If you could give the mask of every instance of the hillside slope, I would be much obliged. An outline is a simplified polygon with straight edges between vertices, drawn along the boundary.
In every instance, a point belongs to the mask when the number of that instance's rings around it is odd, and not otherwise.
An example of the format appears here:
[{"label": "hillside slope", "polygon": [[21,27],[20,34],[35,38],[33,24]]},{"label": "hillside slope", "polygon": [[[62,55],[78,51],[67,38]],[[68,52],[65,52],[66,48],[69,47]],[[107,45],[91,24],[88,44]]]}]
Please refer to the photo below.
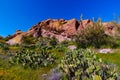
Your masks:
[{"label": "hillside slope", "polygon": [[[94,23],[93,21],[88,19],[86,20],[79,21],[75,19],[68,20],[60,19],[50,19],[40,22],[37,24],[31,27],[28,31],[24,32],[22,32],[19,30],[17,30],[15,34],[11,36],[11,37],[6,43],[10,44],[11,45],[17,44],[21,44],[21,39],[22,41],[23,36],[33,36],[35,38],[40,37],[38,36],[45,37],[54,37],[58,39],[59,42],[60,40],[60,42],[64,40],[70,40],[70,38],[72,35],[76,35],[78,31],[81,31],[79,30],[83,29],[88,26],[92,26]],[[102,23],[105,27],[105,33],[110,35],[113,34],[111,35],[115,34],[114,28],[115,26],[110,22],[105,22],[107,23]]]}]

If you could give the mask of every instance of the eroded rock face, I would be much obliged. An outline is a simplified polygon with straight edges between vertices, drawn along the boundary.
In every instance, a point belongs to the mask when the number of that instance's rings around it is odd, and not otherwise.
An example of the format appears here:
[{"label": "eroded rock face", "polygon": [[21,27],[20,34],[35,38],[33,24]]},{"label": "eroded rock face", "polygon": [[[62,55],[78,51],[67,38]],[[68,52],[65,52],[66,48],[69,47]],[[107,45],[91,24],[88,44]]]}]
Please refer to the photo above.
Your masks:
[{"label": "eroded rock face", "polygon": [[26,32],[22,32],[19,30],[18,29],[14,35],[13,35],[11,39],[6,42],[11,45],[16,44],[20,44],[21,42],[22,36],[32,36],[36,38],[40,36],[45,37],[56,37],[60,42],[64,40],[69,40],[71,39],[67,37],[73,35],[76,33],[76,32],[79,26],[79,22],[75,19],[68,20],[60,19],[50,19],[43,21],[38,23],[38,24],[35,25]]},{"label": "eroded rock face", "polygon": [[23,36],[21,35],[22,34],[18,35],[7,41],[6,43],[10,45],[19,44],[20,44]]},{"label": "eroded rock face", "polygon": [[113,36],[117,33],[115,33],[116,26],[111,22],[106,22],[102,24],[105,26],[105,33],[111,36]]},{"label": "eroded rock face", "polygon": [[[11,36],[11,37],[6,43],[10,44],[11,45],[17,44],[21,44],[22,37],[25,36],[33,36],[34,38],[38,38],[39,36],[44,37],[51,37],[49,38],[54,37],[56,37],[60,42],[66,40],[71,40],[70,37],[70,36],[78,34],[77,33],[77,31],[79,31],[87,26],[90,26],[88,25],[92,26],[94,22],[90,20],[86,20],[78,21],[75,19],[68,20],[60,19],[50,19],[40,22],[32,27],[27,31],[26,32],[22,32],[19,30],[17,30],[15,34]],[[112,26],[106,23],[104,23],[105,26],[109,27]],[[106,33],[112,32],[108,30],[107,29]],[[114,33],[113,30],[112,33]]]},{"label": "eroded rock face", "polygon": [[62,26],[62,28],[65,32],[67,35],[67,36],[74,35],[76,32],[79,26],[79,22],[75,19],[71,19],[73,20],[66,21],[68,22]]},{"label": "eroded rock face", "polygon": [[89,20],[83,20],[79,22],[80,26],[79,24],[78,31],[88,26],[93,26],[93,24],[94,22],[88,19]]}]

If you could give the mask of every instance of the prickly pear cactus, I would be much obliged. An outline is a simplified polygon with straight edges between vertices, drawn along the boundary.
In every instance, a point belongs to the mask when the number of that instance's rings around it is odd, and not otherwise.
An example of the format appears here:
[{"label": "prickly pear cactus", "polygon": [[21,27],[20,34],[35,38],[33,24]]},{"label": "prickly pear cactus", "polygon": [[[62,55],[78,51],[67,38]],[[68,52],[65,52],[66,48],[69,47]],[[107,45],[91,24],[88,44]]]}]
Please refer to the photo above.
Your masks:
[{"label": "prickly pear cactus", "polygon": [[44,67],[54,64],[56,59],[56,56],[52,53],[45,49],[40,50],[42,51],[36,52],[32,50],[28,50],[24,49],[19,52],[17,52],[15,56],[11,58],[10,58],[9,62],[12,64],[20,64],[24,66],[25,67],[26,67],[35,68],[33,69],[40,67]]},{"label": "prickly pear cactus", "polygon": [[61,62],[59,66],[60,71],[64,73],[67,79],[70,80],[73,78],[75,78],[75,80],[116,80],[118,78],[117,75],[116,69],[112,66],[104,64],[100,58],[96,57],[95,53],[89,49],[83,50],[85,49],[78,49],[80,50],[75,50],[66,52],[66,53],[65,57],[61,60]]}]

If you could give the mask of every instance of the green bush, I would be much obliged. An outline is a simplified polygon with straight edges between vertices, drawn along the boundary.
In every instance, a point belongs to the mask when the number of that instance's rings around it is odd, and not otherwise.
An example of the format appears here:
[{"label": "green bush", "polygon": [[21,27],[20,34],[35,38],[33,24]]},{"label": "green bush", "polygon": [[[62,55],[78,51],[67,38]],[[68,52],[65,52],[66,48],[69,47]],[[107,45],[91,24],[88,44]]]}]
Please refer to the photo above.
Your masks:
[{"label": "green bush", "polygon": [[28,45],[31,44],[35,44],[35,38],[32,36],[23,36],[22,39],[22,46],[24,44]]},{"label": "green bush", "polygon": [[4,37],[0,36],[0,43],[5,43],[6,42]]},{"label": "green bush", "polygon": [[49,47],[49,49],[55,49],[58,44],[58,40],[54,37],[52,38],[44,37],[46,38],[40,37],[36,43],[36,46],[41,49],[44,48],[48,47],[47,48]]},{"label": "green bush", "polygon": [[95,23],[94,22],[93,26],[88,25],[88,26],[85,27],[85,28],[78,32],[79,33],[75,36],[73,38],[77,44],[78,47],[83,48],[92,47],[99,48],[104,45],[110,46],[110,47],[114,46],[114,42],[113,38],[105,34],[104,28],[106,28],[102,25],[101,21],[99,21]]},{"label": "green bush", "polygon": [[9,46],[8,45],[4,43],[0,43],[0,49],[3,49],[1,50],[5,52],[9,50]]},{"label": "green bush", "polygon": [[82,49],[78,49],[80,50],[68,51],[65,56],[61,61],[59,67],[60,73],[61,71],[64,75],[63,80],[65,79],[66,80],[73,80],[71,79],[76,80],[117,80],[118,78],[118,76],[116,75],[118,75],[114,66],[112,65],[108,65],[104,64],[100,58],[96,57],[95,53],[92,51],[88,49],[86,50]]},{"label": "green bush", "polygon": [[16,55],[12,58],[10,58],[10,63],[13,64],[21,64],[25,67],[36,68],[41,67],[45,67],[51,65],[55,63],[56,58],[54,54],[45,49],[43,49],[40,51],[36,52],[31,50],[25,49],[21,50],[21,51],[16,53]]},{"label": "green bush", "polygon": [[68,47],[70,42],[70,41],[65,40],[60,43],[60,44],[65,47]]},{"label": "green bush", "polygon": [[[35,50],[37,46],[33,44],[28,45],[24,44],[22,44],[21,46],[20,44],[20,49],[24,49]],[[19,47],[19,46],[18,45],[18,47]]]},{"label": "green bush", "polygon": [[57,44],[58,46],[58,41],[54,36],[53,39],[52,37],[48,43],[55,48],[56,46]]}]

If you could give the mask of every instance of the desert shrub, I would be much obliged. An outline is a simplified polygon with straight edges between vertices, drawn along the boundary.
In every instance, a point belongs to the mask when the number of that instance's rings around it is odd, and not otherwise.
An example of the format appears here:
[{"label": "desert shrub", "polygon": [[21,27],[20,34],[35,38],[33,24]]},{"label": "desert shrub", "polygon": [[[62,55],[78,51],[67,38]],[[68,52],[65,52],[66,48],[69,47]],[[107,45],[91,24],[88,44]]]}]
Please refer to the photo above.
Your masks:
[{"label": "desert shrub", "polygon": [[28,44],[23,44],[17,47],[21,48],[19,49],[24,49],[35,50],[37,46],[35,44],[31,44],[27,45]]},{"label": "desert shrub", "polygon": [[70,41],[65,40],[60,43],[60,44],[65,47],[69,46]]},{"label": "desert shrub", "polygon": [[5,43],[6,42],[4,37],[0,36],[0,43]]},{"label": "desert shrub", "polygon": [[89,49],[83,50],[85,49],[78,49],[80,50],[75,50],[66,52],[66,55],[65,56],[61,61],[59,65],[60,74],[62,72],[63,75],[64,73],[63,80],[117,80],[118,78],[117,69],[116,71],[115,66],[111,65],[104,64],[100,58],[96,57],[95,53]]},{"label": "desert shrub", "polygon": [[101,21],[99,21],[95,23],[94,22],[93,26],[91,26],[89,25],[84,28],[80,31],[79,31],[77,35],[73,37],[74,41],[76,42],[78,47],[84,48],[91,47],[91,46],[97,48],[99,48],[103,45],[107,45],[112,47],[113,45],[114,47],[114,39],[111,37],[105,34],[104,30],[104,26],[102,25]]},{"label": "desert shrub", "polygon": [[64,52],[66,48],[65,44],[66,45],[68,45],[67,41],[66,44],[60,43],[58,41],[55,37],[52,38],[39,38],[36,44],[36,46],[39,50],[47,48],[48,50],[53,51]]},{"label": "desert shrub", "polygon": [[56,45],[55,50],[59,52],[65,52],[66,48],[66,47],[60,44],[58,45]]},{"label": "desert shrub", "polygon": [[57,45],[58,45],[58,40],[54,37],[50,39],[49,44],[54,47]]},{"label": "desert shrub", "polygon": [[31,44],[35,44],[35,38],[32,36],[23,36],[22,39],[22,44],[28,44],[26,45]]},{"label": "desert shrub", "polygon": [[116,38],[116,46],[115,44],[114,48],[120,48],[120,38]]},{"label": "desert shrub", "polygon": [[8,51],[9,50],[9,46],[8,45],[4,43],[0,43],[0,49],[2,49],[4,51]]},{"label": "desert shrub", "polygon": [[49,37],[43,38],[41,36],[41,39],[40,37],[36,43],[36,46],[40,48],[41,49],[46,47],[53,48],[55,49],[58,44],[58,41],[55,37],[51,38],[47,38]]},{"label": "desert shrub", "polygon": [[36,52],[32,50],[24,49],[19,52],[16,52],[16,55],[14,57],[10,58],[10,63],[13,64],[21,64],[25,67],[36,68],[41,67],[45,67],[51,65],[55,63],[55,58],[56,60],[55,54],[54,54],[50,52],[46,49],[42,49],[41,51]]},{"label": "desert shrub", "polygon": [[43,38],[42,37],[38,38],[38,41],[36,42],[36,46],[41,47],[42,47],[48,44],[49,40],[48,38]]}]

